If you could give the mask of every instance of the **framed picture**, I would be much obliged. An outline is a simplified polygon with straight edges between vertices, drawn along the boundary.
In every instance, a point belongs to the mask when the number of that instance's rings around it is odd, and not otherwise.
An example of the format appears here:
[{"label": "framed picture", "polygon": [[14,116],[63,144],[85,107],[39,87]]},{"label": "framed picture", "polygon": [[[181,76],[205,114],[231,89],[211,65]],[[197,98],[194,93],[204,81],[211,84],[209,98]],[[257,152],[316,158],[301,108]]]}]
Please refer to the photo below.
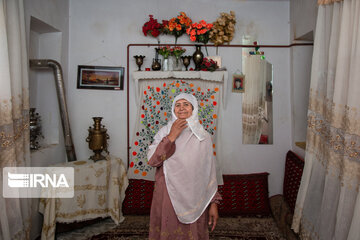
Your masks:
[{"label": "framed picture", "polygon": [[245,75],[241,74],[233,74],[232,93],[233,92],[237,92],[241,93],[245,91],[244,84],[245,86]]},{"label": "framed picture", "polygon": [[77,89],[92,89],[113,90],[123,90],[124,80],[124,67],[114,67],[98,66],[94,66],[78,65],[78,70]]}]

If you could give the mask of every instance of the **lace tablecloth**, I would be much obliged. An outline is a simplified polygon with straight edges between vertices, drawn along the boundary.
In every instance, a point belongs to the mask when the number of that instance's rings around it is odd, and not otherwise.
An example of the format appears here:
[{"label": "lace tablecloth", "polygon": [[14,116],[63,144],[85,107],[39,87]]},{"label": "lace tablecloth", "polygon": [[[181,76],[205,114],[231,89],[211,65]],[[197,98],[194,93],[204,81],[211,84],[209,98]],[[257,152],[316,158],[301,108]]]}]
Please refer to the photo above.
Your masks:
[{"label": "lace tablecloth", "polygon": [[110,216],[117,225],[124,220],[121,209],[123,201],[125,197],[125,191],[128,185],[128,180],[125,168],[121,159],[109,155],[106,160],[94,162],[90,160],[70,162],[56,165],[58,167],[73,167],[75,176],[74,189],[74,198],[49,198],[40,200],[39,210],[44,216],[44,221],[42,231],[41,239],[54,239],[55,235],[56,222],[69,223],[83,221],[100,217],[106,217]]}]

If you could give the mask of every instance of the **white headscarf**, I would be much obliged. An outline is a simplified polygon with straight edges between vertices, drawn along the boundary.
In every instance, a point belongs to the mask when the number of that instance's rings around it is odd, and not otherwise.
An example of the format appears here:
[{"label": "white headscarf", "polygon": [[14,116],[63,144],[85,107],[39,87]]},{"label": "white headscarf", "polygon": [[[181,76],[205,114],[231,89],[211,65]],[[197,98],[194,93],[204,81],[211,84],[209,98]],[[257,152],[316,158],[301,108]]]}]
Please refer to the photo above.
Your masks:
[{"label": "white headscarf", "polygon": [[[177,118],[174,112],[175,104],[178,100],[182,99],[186,100],[192,104],[193,108],[192,116],[187,119],[186,118],[188,125],[189,126],[191,130],[200,141],[204,140],[206,135],[208,134],[207,132],[200,123],[198,117],[198,103],[196,97],[190,94],[182,93],[181,93],[175,97],[172,106],[172,121],[167,124],[171,124],[171,126],[176,119],[177,121]],[[170,131],[171,127],[170,125],[169,131],[168,134]]]},{"label": "white headscarf", "polygon": [[174,107],[177,100],[184,99],[190,102],[194,108],[191,117],[187,119],[189,128],[184,129],[175,141],[176,147],[175,153],[163,163],[166,186],[174,209],[180,222],[187,224],[195,222],[202,214],[206,209],[213,197],[217,191],[217,186],[215,160],[213,154],[212,141],[210,136],[198,121],[198,104],[196,99],[193,95],[181,93],[174,100],[172,107],[172,113],[173,119],[155,135],[153,144],[149,146],[148,159],[150,159],[162,139],[169,134],[173,122],[177,119],[174,112]]}]

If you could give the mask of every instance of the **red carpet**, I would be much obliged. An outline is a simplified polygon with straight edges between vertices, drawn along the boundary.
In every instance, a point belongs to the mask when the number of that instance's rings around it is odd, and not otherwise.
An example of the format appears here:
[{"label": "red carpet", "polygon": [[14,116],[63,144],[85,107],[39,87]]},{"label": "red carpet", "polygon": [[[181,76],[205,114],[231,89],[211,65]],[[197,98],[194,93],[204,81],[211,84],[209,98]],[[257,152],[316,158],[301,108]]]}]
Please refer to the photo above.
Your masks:
[{"label": "red carpet", "polygon": [[[214,232],[210,234],[210,239],[214,240],[216,239],[223,240],[228,239],[251,240],[283,240],[283,239],[272,217],[260,218],[226,217],[220,219]],[[118,226],[108,232],[96,235],[88,240],[126,240],[147,239],[149,222],[149,216],[131,216],[126,216],[125,221]]]}]

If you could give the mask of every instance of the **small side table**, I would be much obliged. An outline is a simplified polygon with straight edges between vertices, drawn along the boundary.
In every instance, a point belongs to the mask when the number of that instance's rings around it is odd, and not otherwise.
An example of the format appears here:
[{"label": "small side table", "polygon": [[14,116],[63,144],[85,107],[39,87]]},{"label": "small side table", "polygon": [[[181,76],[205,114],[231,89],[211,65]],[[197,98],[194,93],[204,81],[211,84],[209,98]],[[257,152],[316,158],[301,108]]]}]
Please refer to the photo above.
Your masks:
[{"label": "small side table", "polygon": [[73,167],[75,176],[74,187],[74,198],[53,198],[41,199],[39,205],[39,212],[44,215],[44,220],[42,230],[41,239],[55,239],[55,234],[56,222],[67,223],[83,221],[101,217],[104,218],[110,216],[117,225],[124,220],[122,213],[122,203],[125,197],[125,191],[128,185],[128,180],[125,168],[121,159],[110,155],[104,160],[95,162],[88,160],[71,162],[55,165],[58,167]]}]

